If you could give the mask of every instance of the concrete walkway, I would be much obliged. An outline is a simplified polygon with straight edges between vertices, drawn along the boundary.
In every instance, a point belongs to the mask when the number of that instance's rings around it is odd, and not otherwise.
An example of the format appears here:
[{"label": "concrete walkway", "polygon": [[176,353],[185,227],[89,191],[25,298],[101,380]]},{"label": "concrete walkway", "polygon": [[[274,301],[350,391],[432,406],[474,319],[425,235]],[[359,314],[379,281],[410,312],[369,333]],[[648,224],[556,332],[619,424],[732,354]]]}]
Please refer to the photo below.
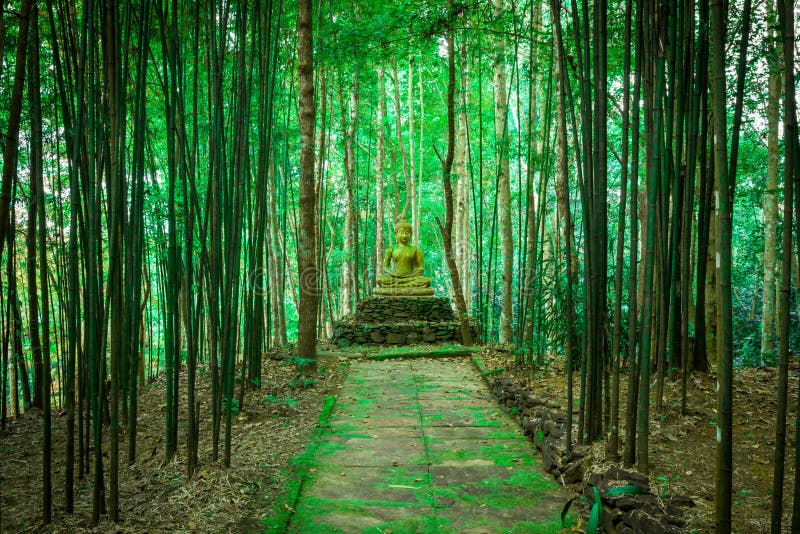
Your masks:
[{"label": "concrete walkway", "polygon": [[381,361],[354,361],[329,421],[331,426],[319,445],[315,463],[303,485],[288,531],[301,533],[350,532],[419,533],[560,532],[559,514],[566,499],[556,483],[539,468],[535,450],[513,422],[498,406],[469,361],[420,359]]}]

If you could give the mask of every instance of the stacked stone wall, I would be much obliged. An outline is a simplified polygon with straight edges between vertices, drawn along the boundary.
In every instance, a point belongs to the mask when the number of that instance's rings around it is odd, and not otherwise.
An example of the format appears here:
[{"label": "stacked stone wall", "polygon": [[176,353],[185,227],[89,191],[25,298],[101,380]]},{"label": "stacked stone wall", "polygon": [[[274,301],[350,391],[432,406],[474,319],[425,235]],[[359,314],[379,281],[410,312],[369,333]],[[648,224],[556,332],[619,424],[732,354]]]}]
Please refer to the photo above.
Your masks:
[{"label": "stacked stone wall", "polygon": [[[353,345],[400,345],[420,343],[431,343],[462,342],[461,324],[455,317],[449,298],[445,297],[374,297],[363,300],[357,304],[355,313],[334,323],[332,341],[342,347]],[[478,323],[474,319],[470,319],[473,339],[477,339],[480,331]]]},{"label": "stacked stone wall", "polygon": [[[543,468],[563,484],[579,485],[578,489],[589,502],[593,502],[595,497],[594,488],[598,489],[603,505],[603,527],[608,533],[629,534],[644,532],[656,534],[679,534],[684,532],[687,522],[685,518],[686,509],[695,506],[689,497],[672,495],[660,495],[652,491],[647,477],[632,470],[624,469],[614,465],[592,468],[588,446],[574,446],[571,453],[567,454],[565,425],[566,417],[559,406],[534,397],[525,389],[504,376],[495,380],[490,388],[500,403],[514,412],[525,433],[541,452]],[[609,490],[622,486],[637,486],[640,492],[616,495]]]},{"label": "stacked stone wall", "polygon": [[456,321],[449,298],[443,297],[421,297],[409,298],[375,297],[366,299],[358,303],[352,320],[358,323],[376,324],[383,323],[397,323],[413,321],[432,322],[445,322]]},{"label": "stacked stone wall", "polygon": [[[370,324],[346,322],[338,322],[334,324],[333,341],[341,347],[355,345],[399,345],[421,343],[427,343],[462,342],[461,325],[458,321],[431,323],[414,321],[403,323],[398,322]],[[474,340],[478,335],[478,324],[472,321],[471,326]]]}]

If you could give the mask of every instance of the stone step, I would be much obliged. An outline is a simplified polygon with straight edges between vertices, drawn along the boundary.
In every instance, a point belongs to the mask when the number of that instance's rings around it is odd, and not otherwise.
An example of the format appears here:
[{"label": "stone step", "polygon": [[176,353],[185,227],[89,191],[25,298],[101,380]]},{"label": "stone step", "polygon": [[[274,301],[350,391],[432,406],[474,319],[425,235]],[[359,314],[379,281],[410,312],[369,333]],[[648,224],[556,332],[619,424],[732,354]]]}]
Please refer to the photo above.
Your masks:
[{"label": "stone step", "polygon": [[[335,322],[331,342],[343,348],[353,345],[404,345],[420,343],[433,343],[462,342],[460,321],[435,322],[421,322],[417,321],[385,323],[356,323],[348,321]],[[478,339],[479,330],[477,321],[471,320],[473,339]]]},{"label": "stone step", "polygon": [[366,356],[367,359],[374,360],[402,359],[421,358],[439,358],[471,356],[481,352],[480,348],[457,345],[444,345],[442,346],[409,346],[384,349]]}]

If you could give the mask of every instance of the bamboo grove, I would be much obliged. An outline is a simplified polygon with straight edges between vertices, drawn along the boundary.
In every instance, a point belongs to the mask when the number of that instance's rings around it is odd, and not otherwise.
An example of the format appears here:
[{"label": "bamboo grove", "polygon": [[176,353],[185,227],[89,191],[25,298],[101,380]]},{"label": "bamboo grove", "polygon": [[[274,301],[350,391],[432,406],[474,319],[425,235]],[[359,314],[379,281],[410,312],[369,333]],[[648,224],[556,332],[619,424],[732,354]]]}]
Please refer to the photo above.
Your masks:
[{"label": "bamboo grove", "polygon": [[[0,223],[2,334],[2,421],[35,408],[42,418],[43,520],[49,522],[54,504],[72,513],[76,481],[92,478],[93,520],[120,519],[120,464],[136,462],[138,391],[158,381],[165,390],[165,461],[182,451],[189,477],[204,462],[232,463],[231,417],[243,409],[244,389],[262,387],[261,359],[264,352],[296,342],[300,357],[313,362],[316,341],[330,337],[333,320],[352,312],[357,301],[370,295],[396,216],[409,217],[439,294],[451,294],[463,319],[469,313],[482,324],[481,343],[504,343],[531,369],[555,364],[569,375],[569,403],[579,406],[575,435],[569,409],[568,443],[607,440],[612,456],[647,473],[650,412],[674,400],[687,412],[686,383],[692,373],[718,373],[717,530],[730,532],[733,464],[732,399],[734,365],[778,365],[773,533],[781,529],[789,362],[796,336],[793,300],[794,212],[800,209],[796,126],[794,4],[783,0],[723,2],[719,0],[380,1],[372,2],[253,0],[23,0],[0,3],[0,128],[3,153]],[[51,410],[65,411],[67,443],[63,479],[54,484],[50,450]],[[200,418],[211,420],[212,457],[198,457]],[[213,401],[206,407],[195,400],[199,375],[210,377]],[[666,399],[663,384],[669,375],[682,381],[683,398]],[[800,500],[795,492],[792,529],[800,528]],[[620,374],[629,384],[621,396]]]}]

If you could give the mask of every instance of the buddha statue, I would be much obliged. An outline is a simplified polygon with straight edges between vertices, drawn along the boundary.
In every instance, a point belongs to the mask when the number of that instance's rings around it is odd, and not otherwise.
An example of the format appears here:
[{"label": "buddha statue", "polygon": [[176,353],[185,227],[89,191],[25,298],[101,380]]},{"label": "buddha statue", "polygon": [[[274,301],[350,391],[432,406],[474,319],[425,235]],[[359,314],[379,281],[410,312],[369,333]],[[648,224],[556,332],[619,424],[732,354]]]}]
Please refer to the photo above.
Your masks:
[{"label": "buddha statue", "polygon": [[431,279],[423,276],[424,268],[423,255],[420,248],[409,244],[412,233],[411,224],[405,219],[398,219],[394,228],[397,245],[386,249],[384,264],[384,274],[377,277],[377,286],[373,292],[375,296],[398,296],[403,297],[432,296]]}]

